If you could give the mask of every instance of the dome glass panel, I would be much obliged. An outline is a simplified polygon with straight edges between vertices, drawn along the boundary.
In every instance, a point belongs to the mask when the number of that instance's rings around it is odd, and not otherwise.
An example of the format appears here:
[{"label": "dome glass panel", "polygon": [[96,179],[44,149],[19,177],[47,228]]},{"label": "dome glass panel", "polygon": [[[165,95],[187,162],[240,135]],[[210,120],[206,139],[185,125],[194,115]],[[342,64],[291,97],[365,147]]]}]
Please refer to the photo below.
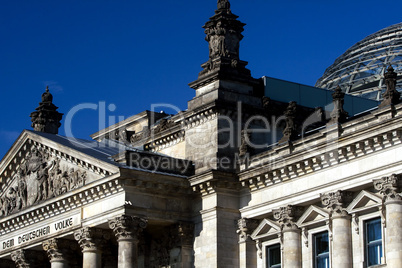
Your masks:
[{"label": "dome glass panel", "polygon": [[317,87],[333,90],[339,85],[342,89],[346,93],[376,100],[380,100],[382,92],[385,90],[384,74],[388,66],[392,65],[394,69],[398,74],[397,79],[397,90],[402,92],[402,22],[388,27],[368,36],[348,49],[345,53],[338,57],[332,65],[328,67],[322,77],[318,79],[315,85]]}]

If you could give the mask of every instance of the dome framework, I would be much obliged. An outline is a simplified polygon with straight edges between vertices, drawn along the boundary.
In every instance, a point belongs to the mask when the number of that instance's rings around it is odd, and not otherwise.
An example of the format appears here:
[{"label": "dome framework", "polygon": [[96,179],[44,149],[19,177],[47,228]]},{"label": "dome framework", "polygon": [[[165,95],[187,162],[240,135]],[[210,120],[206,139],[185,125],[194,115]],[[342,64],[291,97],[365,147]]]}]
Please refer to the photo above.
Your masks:
[{"label": "dome framework", "polygon": [[376,100],[382,99],[382,94],[386,89],[384,78],[384,74],[388,66],[392,65],[398,75],[396,89],[402,92],[402,23],[397,23],[368,36],[348,49],[345,53],[338,57],[332,65],[328,67],[322,77],[318,79],[315,85],[317,87],[333,90],[339,85],[344,93],[350,94]]}]

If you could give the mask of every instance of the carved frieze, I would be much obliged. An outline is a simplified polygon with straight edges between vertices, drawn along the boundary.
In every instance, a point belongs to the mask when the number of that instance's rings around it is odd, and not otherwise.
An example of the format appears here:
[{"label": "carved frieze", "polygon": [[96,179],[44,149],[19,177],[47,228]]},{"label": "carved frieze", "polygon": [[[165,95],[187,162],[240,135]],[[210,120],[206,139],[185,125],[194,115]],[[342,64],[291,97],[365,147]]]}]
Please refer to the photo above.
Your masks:
[{"label": "carved frieze", "polygon": [[4,188],[2,195],[0,197],[0,216],[5,216],[33,205],[47,199],[58,196],[69,191],[80,187],[85,184],[87,177],[87,173],[79,168],[70,166],[71,165],[61,163],[61,159],[51,155],[44,149],[34,145],[21,162],[14,176],[10,179],[11,183],[8,187]]},{"label": "carved frieze", "polygon": [[400,191],[401,178],[399,175],[393,174],[391,176],[385,177],[380,178],[382,179],[377,179],[373,181],[374,184],[374,188],[380,192],[383,196],[383,200],[386,201],[398,201],[402,200],[402,199],[399,193]]}]

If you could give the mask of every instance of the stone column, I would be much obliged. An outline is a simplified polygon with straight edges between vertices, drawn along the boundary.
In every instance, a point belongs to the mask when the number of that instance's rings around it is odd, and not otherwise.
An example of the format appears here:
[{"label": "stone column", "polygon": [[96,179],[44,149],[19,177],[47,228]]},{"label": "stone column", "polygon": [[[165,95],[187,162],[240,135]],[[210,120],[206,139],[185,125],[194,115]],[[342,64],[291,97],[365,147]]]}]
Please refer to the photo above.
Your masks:
[{"label": "stone column", "polygon": [[147,220],[133,216],[123,215],[109,221],[109,226],[113,231],[117,239],[118,243],[118,268],[125,268],[138,267],[138,243],[139,241],[138,236],[141,231],[147,226]]},{"label": "stone column", "polygon": [[250,235],[258,225],[258,221],[252,219],[242,218],[238,220],[238,228],[237,232],[239,235],[239,260],[240,268],[250,268],[257,267],[257,255],[256,242],[251,239]]},{"label": "stone column", "polygon": [[193,251],[194,229],[194,224],[190,223],[178,223],[180,224],[176,225],[175,229],[178,235],[178,245],[181,249],[180,256],[180,260],[179,267],[184,268],[189,268],[193,267]]},{"label": "stone column", "polygon": [[15,263],[15,267],[20,268],[41,268],[46,267],[49,265],[48,264],[43,253],[44,252],[32,250],[18,249],[20,250],[13,251],[11,254],[11,258]]},{"label": "stone column", "polygon": [[325,205],[330,212],[330,228],[332,228],[332,236],[329,237],[332,241],[331,267],[336,268],[353,267],[352,249],[351,216],[346,212],[345,208],[345,204],[350,202],[352,199],[352,193],[344,191],[339,191],[323,194],[321,194],[321,200],[323,205]]},{"label": "stone column", "polygon": [[301,232],[295,223],[297,217],[301,214],[302,210],[301,208],[296,206],[288,205],[288,206],[273,210],[273,217],[277,220],[281,227],[282,233],[282,246],[283,250],[282,259],[282,268],[302,268],[301,242]]},{"label": "stone column", "polygon": [[74,241],[66,240],[68,239],[62,239],[55,238],[42,242],[42,246],[45,251],[46,252],[51,264],[51,268],[65,268],[69,267],[69,261],[73,258],[71,250],[73,249]]},{"label": "stone column", "polygon": [[102,247],[105,242],[111,237],[108,232],[102,229],[89,227],[84,227],[74,233],[74,237],[78,242],[81,248],[83,255],[83,268],[101,268],[101,257]]},{"label": "stone column", "polygon": [[400,187],[402,180],[400,175],[393,175],[376,180],[374,180],[374,185],[375,189],[380,191],[383,196],[383,200],[385,208],[386,227],[385,242],[385,254],[387,266],[391,268],[397,267],[401,267],[402,263],[402,199],[400,195]]}]

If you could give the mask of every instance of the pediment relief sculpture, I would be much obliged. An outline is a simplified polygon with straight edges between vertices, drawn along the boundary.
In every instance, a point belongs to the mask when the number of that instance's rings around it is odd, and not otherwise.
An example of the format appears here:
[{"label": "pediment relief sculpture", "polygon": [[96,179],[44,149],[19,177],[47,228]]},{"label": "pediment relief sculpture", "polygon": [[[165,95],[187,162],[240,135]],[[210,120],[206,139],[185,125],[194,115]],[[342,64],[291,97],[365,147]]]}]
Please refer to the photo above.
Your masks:
[{"label": "pediment relief sculpture", "polygon": [[0,194],[0,217],[6,216],[22,210],[40,202],[60,195],[83,186],[89,181],[95,180],[94,174],[89,173],[82,168],[75,166],[60,158],[50,154],[47,150],[37,146],[32,146],[21,162],[16,171],[7,181]]}]

